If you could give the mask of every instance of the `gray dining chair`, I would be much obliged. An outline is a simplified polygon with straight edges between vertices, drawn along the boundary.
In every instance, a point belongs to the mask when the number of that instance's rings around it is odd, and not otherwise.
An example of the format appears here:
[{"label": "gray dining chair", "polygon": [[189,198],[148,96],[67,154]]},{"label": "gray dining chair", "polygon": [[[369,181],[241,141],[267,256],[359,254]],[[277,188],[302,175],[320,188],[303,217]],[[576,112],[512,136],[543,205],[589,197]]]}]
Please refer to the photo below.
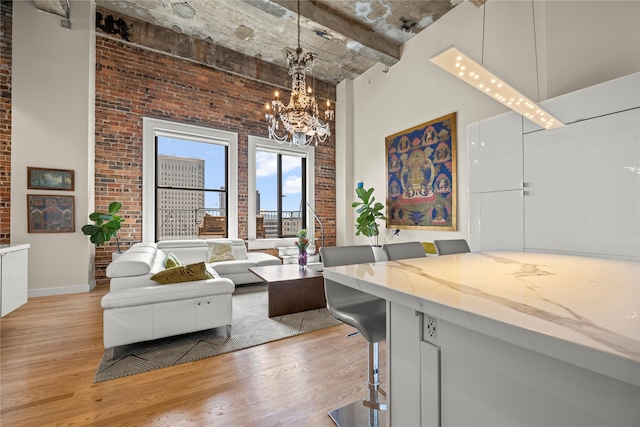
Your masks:
[{"label": "gray dining chair", "polygon": [[438,255],[446,255],[450,254],[467,253],[471,251],[465,239],[453,239],[451,240],[434,240],[434,244],[436,251]]},{"label": "gray dining chair", "polygon": [[404,242],[402,243],[387,244],[383,245],[383,249],[386,255],[387,260],[391,261],[395,260],[415,258],[425,257],[426,255],[424,247],[421,242]]},{"label": "gray dining chair", "polygon": [[[331,411],[329,415],[338,427],[367,425],[372,427],[381,425],[384,421],[384,416],[378,412],[386,410],[386,404],[381,401],[379,395],[385,396],[385,392],[380,389],[379,374],[379,342],[386,340],[386,301],[382,299],[325,278],[325,292],[328,309],[335,318],[356,328],[368,342],[368,380],[369,398],[362,401],[356,401],[344,407]],[[336,266],[376,262],[371,246],[343,246],[341,247],[324,247],[320,249],[324,268]]]}]

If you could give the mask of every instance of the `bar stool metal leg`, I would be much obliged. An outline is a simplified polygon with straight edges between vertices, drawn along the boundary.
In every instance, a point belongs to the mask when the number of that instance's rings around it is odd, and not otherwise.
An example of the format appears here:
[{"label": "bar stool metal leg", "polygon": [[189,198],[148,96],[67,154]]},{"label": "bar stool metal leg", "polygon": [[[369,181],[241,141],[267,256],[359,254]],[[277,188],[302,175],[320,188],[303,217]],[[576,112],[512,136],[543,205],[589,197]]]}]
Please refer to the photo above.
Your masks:
[{"label": "bar stool metal leg", "polygon": [[379,343],[368,343],[369,357],[368,355],[369,361],[368,386],[369,390],[369,400],[364,400],[363,405],[373,409],[382,410],[387,410],[386,404],[380,402],[379,395],[386,397],[386,393],[380,389],[379,372]]},{"label": "bar stool metal leg", "polygon": [[369,398],[354,402],[346,406],[330,412],[329,415],[334,422],[339,427],[383,427],[386,425],[385,420],[385,412],[388,406],[381,400],[380,396],[386,397],[386,393],[380,388],[379,373],[379,343],[368,343],[368,380]]}]

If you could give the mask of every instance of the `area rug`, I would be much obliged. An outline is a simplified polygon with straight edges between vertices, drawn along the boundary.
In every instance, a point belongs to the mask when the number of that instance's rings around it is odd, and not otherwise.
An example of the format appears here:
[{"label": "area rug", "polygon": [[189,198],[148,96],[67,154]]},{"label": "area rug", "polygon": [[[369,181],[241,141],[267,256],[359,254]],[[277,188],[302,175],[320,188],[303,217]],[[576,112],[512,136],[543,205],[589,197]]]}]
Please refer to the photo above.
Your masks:
[{"label": "area rug", "polygon": [[103,356],[92,382],[96,383],[166,367],[198,360],[242,349],[340,324],[325,308],[268,318],[268,305],[267,284],[259,285],[237,286],[232,298],[233,310],[232,330],[229,338],[225,337],[225,328],[219,328],[151,341],[123,346],[117,348],[113,360],[108,360]]}]

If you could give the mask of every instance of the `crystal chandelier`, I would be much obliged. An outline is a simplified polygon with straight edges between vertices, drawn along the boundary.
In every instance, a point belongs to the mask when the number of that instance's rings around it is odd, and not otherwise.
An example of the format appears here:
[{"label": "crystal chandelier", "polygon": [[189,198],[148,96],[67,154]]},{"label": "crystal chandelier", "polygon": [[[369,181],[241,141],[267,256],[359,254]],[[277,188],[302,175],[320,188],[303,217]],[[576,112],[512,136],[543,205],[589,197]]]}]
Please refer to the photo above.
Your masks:
[{"label": "crystal chandelier", "polygon": [[[269,138],[281,143],[288,142],[300,146],[307,146],[313,142],[317,146],[318,142],[324,142],[331,134],[329,125],[319,117],[319,112],[315,97],[311,94],[312,90],[306,87],[306,72],[311,72],[317,54],[309,52],[304,53],[300,45],[300,1],[298,1],[298,17],[297,26],[298,46],[295,52],[287,50],[287,57],[289,73],[292,77],[292,91],[288,106],[279,100],[279,92],[275,91],[275,99],[266,105],[266,112],[265,117],[268,123]],[[327,99],[327,107],[324,115],[325,121],[334,120],[334,111],[330,109],[330,101]],[[278,133],[280,126],[281,122],[285,132]]]}]

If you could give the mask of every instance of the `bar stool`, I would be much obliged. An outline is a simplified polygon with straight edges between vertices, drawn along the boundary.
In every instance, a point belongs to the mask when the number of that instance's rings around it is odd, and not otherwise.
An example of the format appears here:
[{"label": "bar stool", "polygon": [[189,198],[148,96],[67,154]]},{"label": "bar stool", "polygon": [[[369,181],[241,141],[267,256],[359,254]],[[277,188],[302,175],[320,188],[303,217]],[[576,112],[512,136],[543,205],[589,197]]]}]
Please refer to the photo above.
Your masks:
[{"label": "bar stool", "polygon": [[434,240],[434,245],[436,249],[438,255],[444,255],[462,253],[467,253],[471,251],[465,239],[453,239],[451,240]]},{"label": "bar stool", "polygon": [[[344,407],[332,411],[328,414],[338,427],[361,426],[382,427],[385,423],[385,417],[379,412],[386,410],[386,404],[380,401],[379,395],[386,397],[384,391],[380,389],[379,376],[379,342],[386,340],[386,300],[368,294],[330,280],[325,277],[325,291],[328,309],[335,318],[356,328],[368,342],[368,378],[369,398],[362,401],[356,401]],[[366,263],[372,263],[376,261],[371,246],[344,246],[342,247],[324,247],[320,249],[324,267]]]},{"label": "bar stool", "polygon": [[404,259],[417,258],[425,257],[426,255],[424,247],[420,242],[404,242],[402,243],[387,244],[383,245],[383,249],[389,261]]}]

